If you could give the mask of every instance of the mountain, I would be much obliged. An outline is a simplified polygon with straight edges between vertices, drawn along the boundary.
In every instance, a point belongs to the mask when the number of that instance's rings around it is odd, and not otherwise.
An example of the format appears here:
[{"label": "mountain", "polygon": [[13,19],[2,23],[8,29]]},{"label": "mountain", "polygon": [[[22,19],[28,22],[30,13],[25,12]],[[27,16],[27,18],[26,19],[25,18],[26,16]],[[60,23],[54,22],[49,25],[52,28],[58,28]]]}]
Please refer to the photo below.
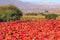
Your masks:
[{"label": "mountain", "polygon": [[50,11],[58,9],[60,9],[60,4],[59,6],[60,3],[55,3],[43,2],[37,2],[39,3],[35,2],[23,2],[19,0],[0,0],[0,5],[12,4],[17,6],[20,10],[22,10],[23,13],[32,12],[37,12],[35,13],[40,12],[42,12],[46,10]]}]

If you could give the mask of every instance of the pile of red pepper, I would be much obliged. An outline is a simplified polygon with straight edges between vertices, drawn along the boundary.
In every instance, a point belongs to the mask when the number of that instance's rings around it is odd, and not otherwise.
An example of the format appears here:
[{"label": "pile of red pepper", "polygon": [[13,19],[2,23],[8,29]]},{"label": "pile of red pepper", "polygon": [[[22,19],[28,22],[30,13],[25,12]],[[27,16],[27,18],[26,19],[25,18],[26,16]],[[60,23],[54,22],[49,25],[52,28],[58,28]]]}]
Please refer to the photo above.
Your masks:
[{"label": "pile of red pepper", "polygon": [[39,21],[35,20],[33,21],[19,21],[5,22],[0,22],[0,40],[60,40],[60,20],[41,20]]}]

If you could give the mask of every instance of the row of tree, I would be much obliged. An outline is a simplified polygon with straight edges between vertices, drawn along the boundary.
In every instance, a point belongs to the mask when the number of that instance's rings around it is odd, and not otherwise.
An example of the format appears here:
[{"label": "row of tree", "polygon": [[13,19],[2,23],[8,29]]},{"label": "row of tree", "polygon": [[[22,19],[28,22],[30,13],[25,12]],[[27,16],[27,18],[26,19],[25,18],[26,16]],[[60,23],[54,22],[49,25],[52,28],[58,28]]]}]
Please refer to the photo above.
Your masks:
[{"label": "row of tree", "polygon": [[24,15],[31,16],[33,15],[34,16],[39,16],[37,15],[42,16],[40,15],[46,16],[44,17],[48,20],[52,19],[56,20],[56,17],[60,16],[60,15],[56,14],[51,14],[47,13],[49,14],[45,13],[47,14],[41,13],[28,13]]}]

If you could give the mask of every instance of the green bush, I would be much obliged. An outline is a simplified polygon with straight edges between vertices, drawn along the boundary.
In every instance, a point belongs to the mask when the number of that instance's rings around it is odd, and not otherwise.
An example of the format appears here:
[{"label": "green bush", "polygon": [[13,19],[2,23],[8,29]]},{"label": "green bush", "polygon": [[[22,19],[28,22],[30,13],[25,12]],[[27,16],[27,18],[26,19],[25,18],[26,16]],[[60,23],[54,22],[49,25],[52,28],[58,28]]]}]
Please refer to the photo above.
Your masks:
[{"label": "green bush", "polygon": [[37,13],[27,13],[24,15],[31,16],[32,15],[33,16],[37,16]]},{"label": "green bush", "polygon": [[56,17],[59,15],[55,14],[46,14],[45,16],[47,20],[53,19],[56,20]]},{"label": "green bush", "polygon": [[8,5],[4,6],[0,6],[0,21],[4,22],[2,21],[6,22],[7,21],[17,20],[20,20],[20,18],[22,15],[21,9],[20,11],[17,7],[16,7],[13,5]]}]

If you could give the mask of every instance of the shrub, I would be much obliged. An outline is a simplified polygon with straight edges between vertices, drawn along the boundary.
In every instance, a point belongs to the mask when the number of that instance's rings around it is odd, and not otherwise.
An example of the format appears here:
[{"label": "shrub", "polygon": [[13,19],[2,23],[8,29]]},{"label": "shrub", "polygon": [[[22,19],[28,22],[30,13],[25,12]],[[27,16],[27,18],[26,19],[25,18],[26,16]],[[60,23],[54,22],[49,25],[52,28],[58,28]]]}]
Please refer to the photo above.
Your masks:
[{"label": "shrub", "polygon": [[24,15],[31,16],[37,16],[37,13],[27,13]]},{"label": "shrub", "polygon": [[47,14],[45,15],[46,19],[50,20],[51,19],[55,19],[56,21],[56,17],[59,15],[55,14]]}]

